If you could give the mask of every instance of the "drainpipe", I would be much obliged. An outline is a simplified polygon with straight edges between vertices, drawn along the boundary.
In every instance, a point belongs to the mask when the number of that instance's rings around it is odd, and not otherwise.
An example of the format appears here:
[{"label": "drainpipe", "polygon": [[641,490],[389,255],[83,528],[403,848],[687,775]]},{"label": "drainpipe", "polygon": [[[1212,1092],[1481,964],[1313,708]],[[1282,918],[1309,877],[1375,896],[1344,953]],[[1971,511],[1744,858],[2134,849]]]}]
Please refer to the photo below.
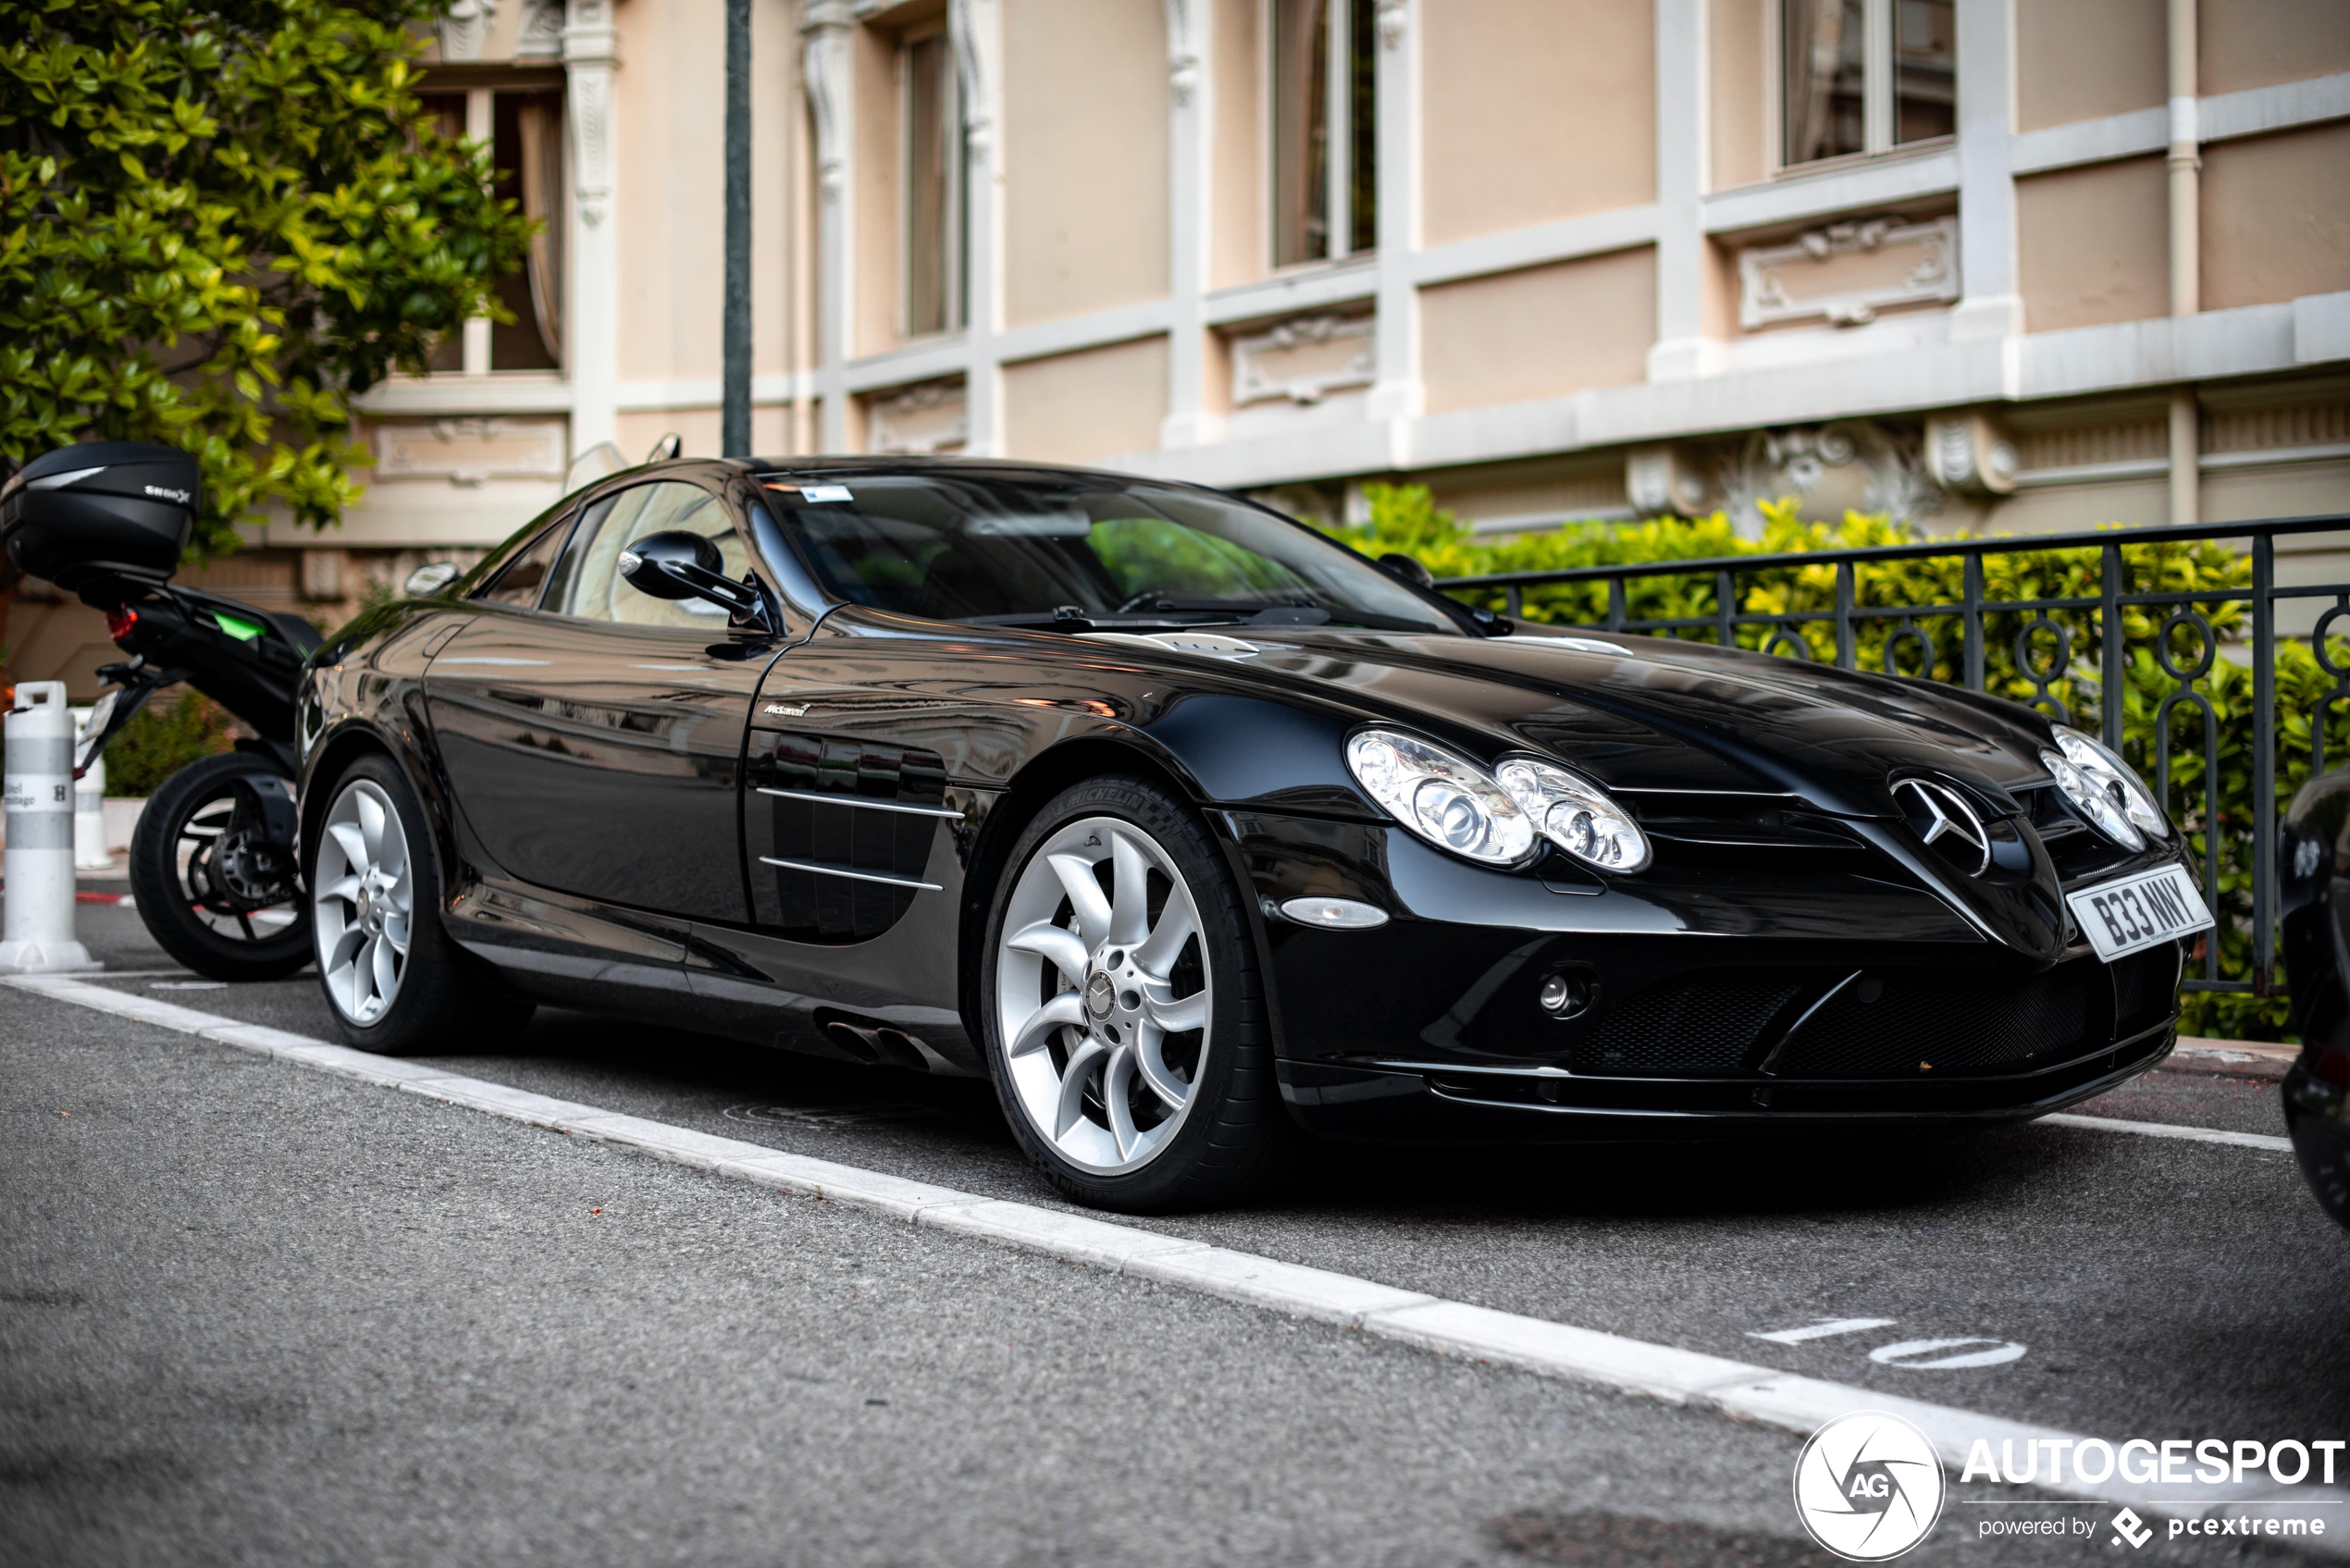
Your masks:
[{"label": "drainpipe", "polygon": [[[2197,0],[2169,0],[2169,264],[2172,317],[2190,317],[2200,311],[2199,247],[2199,168]],[[2190,525],[2199,522],[2199,409],[2194,388],[2183,386],[2172,391],[2170,411],[2171,523]]]}]

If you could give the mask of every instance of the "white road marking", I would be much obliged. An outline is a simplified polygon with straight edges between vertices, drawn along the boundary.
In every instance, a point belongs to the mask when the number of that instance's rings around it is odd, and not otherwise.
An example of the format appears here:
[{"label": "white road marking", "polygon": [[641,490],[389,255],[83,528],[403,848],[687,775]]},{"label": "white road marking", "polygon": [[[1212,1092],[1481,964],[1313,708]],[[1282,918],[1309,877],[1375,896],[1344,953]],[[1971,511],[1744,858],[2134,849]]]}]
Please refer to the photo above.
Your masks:
[{"label": "white road marking", "polygon": [[[1079,1214],[997,1200],[556,1099],[60,976],[0,976],[0,985],[233,1045],[319,1070],[567,1133],[622,1145],[712,1173],[1352,1329],[1447,1355],[1466,1356],[1555,1377],[1624,1390],[1807,1435],[1836,1417],[1865,1409],[1899,1414],[1924,1432],[1949,1470],[1961,1470],[1973,1442],[2083,1441],[2081,1435],[1452,1301],[1342,1275],[1175,1238]],[[2245,1517],[2263,1486],[2215,1486],[2212,1499],[2168,1502],[2119,1479],[2094,1487],[2075,1481],[2039,1489],[2190,1517]],[[2350,1531],[2294,1542],[2305,1552],[2350,1558]],[[2312,1488],[2307,1502],[2349,1502],[2340,1492]]]},{"label": "white road marking", "polygon": [[2291,1154],[2293,1145],[2287,1137],[2063,1113],[2038,1117],[2040,1123],[2232,1145]]},{"label": "white road marking", "polygon": [[1897,1320],[1870,1318],[1849,1318],[1822,1321],[1803,1327],[1766,1332],[1750,1332],[1745,1337],[1786,1345],[1790,1345],[1894,1325]]},{"label": "white road marking", "polygon": [[[2004,1364],[2022,1358],[2028,1347],[2017,1342],[1972,1337],[1935,1339],[1902,1341],[1880,1347],[1869,1352],[1871,1362],[1914,1370],[1951,1370]],[[1933,1355],[1937,1352],[1955,1351],[1967,1346],[1987,1346],[1991,1349],[1948,1355]]]}]

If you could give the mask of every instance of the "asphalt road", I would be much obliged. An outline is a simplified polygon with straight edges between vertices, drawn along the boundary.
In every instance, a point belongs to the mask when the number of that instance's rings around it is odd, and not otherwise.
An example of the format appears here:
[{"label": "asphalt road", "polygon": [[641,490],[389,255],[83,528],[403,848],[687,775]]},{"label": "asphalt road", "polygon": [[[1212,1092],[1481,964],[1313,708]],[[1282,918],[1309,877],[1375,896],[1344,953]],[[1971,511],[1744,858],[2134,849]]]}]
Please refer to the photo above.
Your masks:
[{"label": "asphalt road", "polygon": [[[1797,1438],[1653,1402],[1483,1366],[756,1189],[9,991],[0,1019],[0,1562],[1790,1562],[1804,1555],[1787,1492]],[[2259,1150],[2039,1126],[1961,1142],[1526,1153],[1319,1151],[1289,1187],[1246,1211],[1150,1222],[1155,1228],[1474,1303],[2109,1438],[2350,1436],[2350,1240],[2318,1216],[2288,1156]],[[1033,1204],[1051,1201],[1020,1163],[984,1086],[817,1063],[578,1014],[544,1009],[525,1034],[439,1059],[448,1069],[724,1135]],[[148,945],[130,911],[84,907],[81,930],[121,989],[333,1039],[316,982],[193,988]],[[2094,1108],[2115,1116],[2277,1132],[2274,1083],[2164,1072]],[[2106,1544],[1975,1539],[1988,1500],[2030,1494],[1962,1488],[1917,1561],[2048,1562]],[[1961,1338],[2023,1350],[2001,1364],[1929,1371],[1869,1359],[1895,1340]],[[1750,1337],[1827,1318],[1891,1319],[1876,1328],[1787,1346]],[[2140,1555],[2203,1561],[2240,1546],[2158,1541]]]}]

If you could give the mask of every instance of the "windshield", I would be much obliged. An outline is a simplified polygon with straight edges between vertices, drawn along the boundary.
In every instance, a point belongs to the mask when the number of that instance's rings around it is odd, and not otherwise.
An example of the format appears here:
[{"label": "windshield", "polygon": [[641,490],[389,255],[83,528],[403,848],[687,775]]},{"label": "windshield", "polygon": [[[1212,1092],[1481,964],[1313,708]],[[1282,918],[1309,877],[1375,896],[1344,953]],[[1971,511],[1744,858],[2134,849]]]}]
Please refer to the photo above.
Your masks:
[{"label": "windshield", "polygon": [[763,479],[768,494],[794,525],[823,586],[848,601],[935,620],[982,623],[1101,625],[1328,624],[1459,635],[1460,623],[1388,574],[1299,525],[1210,492],[1096,475],[978,471]]}]

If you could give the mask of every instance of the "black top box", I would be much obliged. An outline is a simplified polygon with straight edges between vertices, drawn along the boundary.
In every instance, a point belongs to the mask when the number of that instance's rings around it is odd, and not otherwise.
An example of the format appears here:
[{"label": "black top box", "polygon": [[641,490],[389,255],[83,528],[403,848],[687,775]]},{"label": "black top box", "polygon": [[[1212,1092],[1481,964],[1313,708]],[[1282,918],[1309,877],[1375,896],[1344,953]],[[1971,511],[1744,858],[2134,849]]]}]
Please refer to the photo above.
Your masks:
[{"label": "black top box", "polygon": [[179,562],[200,502],[200,470],[195,457],[174,447],[135,442],[93,442],[64,448],[34,459],[0,491],[0,532],[10,558],[22,572],[72,591],[108,576],[159,583],[170,577]]}]

